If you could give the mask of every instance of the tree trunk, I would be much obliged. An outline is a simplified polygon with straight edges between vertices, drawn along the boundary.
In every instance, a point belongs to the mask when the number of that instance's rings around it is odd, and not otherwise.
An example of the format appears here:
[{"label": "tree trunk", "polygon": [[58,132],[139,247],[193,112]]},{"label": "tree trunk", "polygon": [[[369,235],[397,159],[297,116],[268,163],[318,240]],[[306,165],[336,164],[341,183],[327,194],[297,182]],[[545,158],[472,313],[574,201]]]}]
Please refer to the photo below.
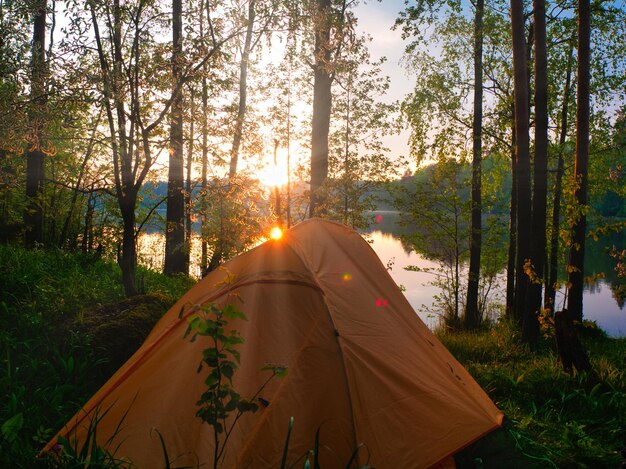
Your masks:
[{"label": "tree trunk", "polygon": [[136,217],[135,213],[136,201],[136,193],[133,188],[126,187],[122,195],[117,195],[123,221],[122,253],[120,261],[120,267],[122,271],[122,281],[125,293],[127,297],[133,296],[138,294],[137,286],[135,282],[136,264],[136,249],[135,226]]},{"label": "tree trunk", "polygon": [[43,216],[44,166],[45,153],[42,148],[44,136],[43,131],[45,117],[44,113],[46,101],[45,92],[46,59],[45,54],[45,42],[47,2],[40,2],[39,9],[35,12],[33,34],[31,72],[31,89],[30,96],[32,103],[29,112],[29,123],[33,137],[26,152],[27,165],[26,170],[26,189],[27,205],[23,217],[25,225],[25,244],[32,247],[37,243],[43,243],[44,239]]},{"label": "tree trunk", "polygon": [[[208,187],[207,181],[208,161],[208,84],[207,77],[208,69],[205,63],[203,67],[202,84],[202,151],[201,174],[201,236],[201,257],[200,266],[201,276],[204,277],[208,271],[208,244],[206,240],[206,235],[208,222],[207,215],[206,203]],[[204,44],[204,31],[203,27],[204,21],[204,1],[202,1],[200,7],[200,38]]]},{"label": "tree trunk", "polygon": [[350,163],[349,158],[350,136],[350,122],[351,114],[350,116],[351,106],[350,97],[351,85],[351,76],[347,79],[346,94],[346,114],[345,116],[346,124],[344,136],[344,178],[343,189],[344,193],[343,202],[343,224],[348,226],[349,210]]},{"label": "tree trunk", "polygon": [[286,199],[286,212],[287,228],[291,228],[291,154],[290,150],[291,138],[291,58],[290,56],[289,71],[289,86],[287,98],[287,122],[286,135],[287,139],[286,143],[287,149],[287,176]]},{"label": "tree trunk", "polygon": [[190,96],[190,116],[188,150],[187,154],[186,169],[185,211],[185,244],[187,249],[185,251],[185,271],[189,273],[192,236],[193,231],[192,212],[192,167],[193,161],[194,137],[194,131],[195,111],[194,102],[195,96],[194,89],[191,89]]},{"label": "tree trunk", "polygon": [[316,0],[314,64],[314,79],[311,146],[311,175],[309,216],[312,217],[323,214],[325,201],[320,190],[328,175],[329,130],[332,101],[331,87],[332,83],[332,78],[329,72],[330,58],[330,26],[331,0]]},{"label": "tree trunk", "polygon": [[555,335],[560,359],[564,370],[568,373],[572,373],[574,367],[579,372],[587,372],[591,371],[591,365],[585,350],[577,336],[573,319],[570,313],[566,309],[555,314]]},{"label": "tree trunk", "polygon": [[513,109],[513,123],[511,149],[511,178],[512,180],[510,206],[509,237],[508,249],[507,268],[506,303],[505,312],[507,317],[513,317],[515,310],[515,281],[517,245],[516,239],[517,233],[517,172],[515,127],[514,123],[515,115],[514,106]]},{"label": "tree trunk", "polygon": [[237,118],[235,124],[235,128],[231,153],[229,173],[230,178],[234,177],[237,172],[239,153],[242,138],[243,126],[247,105],[247,75],[248,65],[252,41],[253,30],[255,18],[255,0],[250,0],[248,6],[248,22],[246,32],[244,47],[242,51],[242,56],[240,64],[239,91],[239,104]]},{"label": "tree trunk", "polygon": [[522,341],[529,343],[536,343],[539,335],[539,325],[538,318],[542,305],[542,291],[545,275],[546,247],[546,216],[548,140],[548,107],[547,53],[545,13],[545,0],[534,0],[534,29],[535,63],[535,152],[533,170],[532,244],[531,254],[532,272],[528,302],[524,316],[522,335]]},{"label": "tree trunk", "polygon": [[521,325],[526,307],[526,301],[528,293],[529,279],[525,271],[525,266],[530,257],[531,225],[531,198],[530,175],[528,85],[526,55],[526,44],[524,32],[524,23],[523,0],[511,0],[511,13],[514,71],[516,144],[516,154],[518,179],[517,184],[517,243],[518,249],[516,271],[515,315]]},{"label": "tree trunk", "polygon": [[480,267],[482,240],[482,213],[481,180],[482,145],[483,83],[482,57],[483,53],[483,18],[484,0],[477,0],[475,8],[474,41],[474,97],[472,170],[471,191],[471,235],[467,298],[465,313],[465,329],[475,329],[479,327],[481,321],[478,300],[478,294],[480,274]]},{"label": "tree trunk", "polygon": [[[578,70],[576,140],[576,154],[574,176],[578,184],[575,196],[579,208],[586,207],[588,202],[588,170],[589,148],[589,100],[590,72],[589,68],[590,60],[590,0],[578,0]],[[570,270],[569,279],[570,285],[568,304],[568,309],[573,319],[581,321],[583,317],[584,258],[585,249],[586,219],[586,214],[582,210],[574,224],[573,245],[570,252]]]},{"label": "tree trunk", "polygon": [[571,40],[567,66],[566,81],[563,94],[563,102],[561,112],[561,118],[558,159],[556,173],[553,203],[552,226],[550,245],[549,278],[546,286],[545,307],[555,311],[556,286],[558,275],[558,258],[559,246],[560,212],[562,184],[562,180],[564,169],[564,157],[565,145],[567,137],[568,117],[568,111],[571,88],[571,79],[573,60],[573,40]]},{"label": "tree trunk", "polygon": [[[279,226],[283,226],[282,212],[281,201],[280,188],[277,183],[274,188],[275,202],[275,214],[277,218],[277,222]],[[276,168],[278,167],[277,156],[277,152],[279,145],[279,140],[275,138],[274,143],[274,164]]]},{"label": "tree trunk", "polygon": [[[178,93],[174,96],[171,108],[170,139],[168,182],[167,217],[164,271],[166,275],[186,272],[186,249],[184,231],[184,173],[183,150],[183,123],[182,94]],[[177,89],[181,76],[182,44],[182,0],[173,0],[172,6],[173,38],[172,69],[173,78],[172,89]]]}]

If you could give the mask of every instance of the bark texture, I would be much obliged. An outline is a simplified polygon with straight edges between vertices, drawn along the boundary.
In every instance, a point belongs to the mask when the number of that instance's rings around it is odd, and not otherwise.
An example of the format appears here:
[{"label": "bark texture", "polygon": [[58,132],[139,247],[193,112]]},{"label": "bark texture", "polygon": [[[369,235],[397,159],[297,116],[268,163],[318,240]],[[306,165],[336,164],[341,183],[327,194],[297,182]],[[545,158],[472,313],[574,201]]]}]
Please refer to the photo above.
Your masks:
[{"label": "bark texture", "polygon": [[583,317],[584,259],[585,250],[586,220],[585,208],[588,203],[588,170],[589,148],[589,133],[590,53],[590,0],[578,0],[578,58],[577,71],[578,75],[576,125],[576,154],[574,174],[578,185],[575,196],[578,205],[581,210],[574,226],[573,244],[570,254],[570,269],[569,279],[570,285],[568,304],[568,308],[573,319],[581,321]]},{"label": "bark texture", "polygon": [[538,317],[542,307],[542,292],[545,275],[546,247],[547,181],[548,124],[548,107],[547,52],[546,37],[545,0],[534,0],[534,28],[535,62],[535,150],[533,170],[533,199],[532,220],[531,277],[529,301],[524,315],[522,337],[523,342],[535,343],[538,339],[539,331]]},{"label": "bark texture", "polygon": [[511,15],[514,71],[515,108],[516,150],[517,176],[517,232],[516,236],[518,249],[516,267],[515,315],[521,325],[526,305],[529,283],[529,278],[525,271],[525,267],[530,258],[531,210],[530,165],[529,140],[529,101],[526,52],[526,44],[524,30],[524,21],[523,0],[511,0]]},{"label": "bark texture", "polygon": [[471,189],[471,235],[467,298],[465,314],[465,328],[474,329],[480,326],[480,314],[478,302],[482,240],[482,208],[481,185],[482,144],[483,90],[483,68],[482,64],[483,46],[483,22],[484,0],[477,0],[475,8],[474,41],[474,95],[472,172]]},{"label": "bark texture", "polygon": [[332,101],[331,87],[332,79],[330,72],[330,22],[331,0],[316,0],[314,64],[314,83],[312,121],[311,154],[311,172],[309,217],[313,217],[323,213],[324,200],[320,190],[327,177],[328,171],[329,130]]},{"label": "bark texture", "polygon": [[[169,157],[166,234],[164,273],[168,275],[186,272],[186,252],[184,224],[185,213],[184,202],[185,195],[184,190],[183,132],[183,105],[181,93],[176,93],[172,100],[170,120],[170,144]],[[172,89],[177,90],[181,79],[182,39],[182,0],[173,0],[172,5],[173,34],[172,71],[173,80]]]}]

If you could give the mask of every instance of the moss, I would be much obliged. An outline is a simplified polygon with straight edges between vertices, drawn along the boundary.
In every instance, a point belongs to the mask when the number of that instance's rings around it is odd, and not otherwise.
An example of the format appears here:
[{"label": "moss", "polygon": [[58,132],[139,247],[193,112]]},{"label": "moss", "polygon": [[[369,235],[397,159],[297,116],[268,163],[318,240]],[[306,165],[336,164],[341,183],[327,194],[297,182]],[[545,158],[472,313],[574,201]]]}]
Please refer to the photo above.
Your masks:
[{"label": "moss", "polygon": [[161,294],[154,294],[140,295],[114,303],[100,306],[83,312],[81,322],[76,324],[78,331],[89,336],[93,347],[102,353],[113,370],[118,368],[138,349],[157,322],[169,308],[174,301],[169,297]]}]

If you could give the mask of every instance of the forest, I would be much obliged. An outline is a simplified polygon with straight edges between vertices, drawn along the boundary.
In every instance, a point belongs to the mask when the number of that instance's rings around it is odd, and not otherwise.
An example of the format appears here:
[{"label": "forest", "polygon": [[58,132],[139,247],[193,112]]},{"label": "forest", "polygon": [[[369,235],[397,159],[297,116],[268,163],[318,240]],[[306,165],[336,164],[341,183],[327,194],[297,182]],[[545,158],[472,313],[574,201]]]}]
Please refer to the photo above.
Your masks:
[{"label": "forest", "polygon": [[[155,0],[0,0],[0,314],[1,360],[0,467],[127,467],[105,451],[97,461],[66,446],[65,460],[34,459],[51,437],[141,344],[161,315],[198,280],[270,238],[272,228],[286,230],[315,216],[341,223],[367,236],[381,224],[381,213],[394,212],[403,247],[432,261],[438,336],[506,415],[503,428],[456,455],[459,467],[619,467],[626,444],[626,309],[626,6],[619,0]],[[606,281],[624,317],[621,337],[612,337],[584,316],[583,293],[599,281]],[[394,37],[402,51],[401,62],[390,67],[387,57],[373,54],[374,46]],[[592,255],[603,258],[604,272],[589,267],[591,242],[601,243]],[[494,281],[502,275],[503,298],[494,298]],[[406,92],[396,100],[398,81]]]}]

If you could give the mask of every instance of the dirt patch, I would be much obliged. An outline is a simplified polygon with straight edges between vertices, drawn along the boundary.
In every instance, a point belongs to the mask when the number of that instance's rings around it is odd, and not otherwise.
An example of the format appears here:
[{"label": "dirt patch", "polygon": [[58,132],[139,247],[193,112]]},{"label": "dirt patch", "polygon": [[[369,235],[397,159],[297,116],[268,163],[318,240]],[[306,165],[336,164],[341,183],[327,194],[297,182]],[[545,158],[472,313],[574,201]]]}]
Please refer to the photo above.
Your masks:
[{"label": "dirt patch", "polygon": [[75,329],[80,333],[89,335],[93,348],[104,354],[113,370],[118,368],[138,349],[157,322],[169,308],[173,302],[171,298],[157,294],[135,296],[116,303],[104,305],[83,312],[81,322],[76,324]]}]

